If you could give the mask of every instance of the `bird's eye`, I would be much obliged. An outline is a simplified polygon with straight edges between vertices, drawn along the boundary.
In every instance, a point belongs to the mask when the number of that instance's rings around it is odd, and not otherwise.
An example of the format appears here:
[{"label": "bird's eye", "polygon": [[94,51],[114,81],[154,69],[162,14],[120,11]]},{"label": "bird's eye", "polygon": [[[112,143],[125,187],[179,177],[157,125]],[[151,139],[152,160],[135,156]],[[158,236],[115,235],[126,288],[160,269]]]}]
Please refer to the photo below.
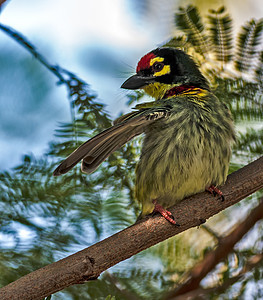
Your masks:
[{"label": "bird's eye", "polygon": [[152,67],[154,72],[158,72],[162,70],[164,66],[164,64],[159,62],[155,62],[157,63],[154,63]]}]

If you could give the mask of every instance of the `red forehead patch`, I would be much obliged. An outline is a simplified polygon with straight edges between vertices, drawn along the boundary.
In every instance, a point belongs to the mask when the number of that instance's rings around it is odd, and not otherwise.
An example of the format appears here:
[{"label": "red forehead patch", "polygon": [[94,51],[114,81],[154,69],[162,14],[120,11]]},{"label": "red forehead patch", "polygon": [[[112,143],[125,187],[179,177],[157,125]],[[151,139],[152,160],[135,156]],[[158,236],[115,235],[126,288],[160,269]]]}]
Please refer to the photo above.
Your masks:
[{"label": "red forehead patch", "polygon": [[142,57],[138,63],[136,70],[137,74],[140,70],[146,69],[150,67],[150,63],[151,59],[157,57],[151,52]]}]

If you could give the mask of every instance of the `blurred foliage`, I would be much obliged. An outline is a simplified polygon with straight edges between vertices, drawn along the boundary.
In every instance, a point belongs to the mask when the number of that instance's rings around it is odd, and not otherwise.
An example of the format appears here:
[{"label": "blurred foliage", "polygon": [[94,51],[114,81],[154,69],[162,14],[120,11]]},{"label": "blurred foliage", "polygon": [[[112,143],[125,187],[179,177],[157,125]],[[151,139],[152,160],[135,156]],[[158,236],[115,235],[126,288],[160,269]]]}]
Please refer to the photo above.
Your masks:
[{"label": "blurred foliage", "polygon": [[[134,169],[140,153],[140,139],[136,139],[117,151],[93,174],[86,176],[77,167],[66,175],[54,178],[52,172],[57,164],[85,140],[104,129],[110,126],[111,122],[103,104],[97,101],[97,96],[91,92],[89,85],[72,73],[56,65],[51,65],[24,36],[9,27],[0,24],[0,28],[24,47],[40,62],[58,78],[58,83],[67,87],[72,122],[60,124],[46,154],[38,159],[31,155],[25,155],[21,164],[12,170],[0,172],[0,246],[1,250],[0,269],[0,284],[5,285],[21,276],[83,248],[132,224],[139,212],[137,204],[133,202]],[[262,20],[252,20],[244,25],[236,38],[233,33],[233,20],[223,7],[216,10],[210,10],[205,21],[201,18],[197,7],[189,6],[181,9],[175,14],[175,24],[181,33],[167,42],[164,46],[179,47],[192,55],[210,81],[215,94],[230,108],[237,124],[239,140],[234,149],[230,172],[237,169],[260,156],[263,152],[263,131],[262,127],[263,113],[262,91],[263,59],[261,38],[262,30]],[[161,299],[167,291],[181,281],[184,273],[218,243],[218,236],[225,234],[239,219],[257,203],[263,192],[259,192],[241,203],[213,218],[208,224],[214,230],[193,229],[153,247],[137,255],[106,272],[98,280],[79,286],[72,286],[52,296],[53,299]],[[203,287],[216,286],[229,280],[246,262],[262,248],[262,224],[258,224],[249,236],[236,246],[234,252],[225,259],[202,283]],[[262,292],[262,268],[258,267],[252,270],[236,284],[209,297],[216,300],[219,294],[222,299],[233,299],[249,294],[249,286],[253,283],[255,298]],[[143,97],[143,93],[139,91],[129,96],[127,104],[131,105]]]},{"label": "blurred foliage", "polygon": [[232,60],[233,55],[232,50],[233,42],[232,25],[233,21],[229,15],[224,13],[225,11],[224,6],[217,11],[211,10],[208,16],[208,22],[210,25],[208,28],[209,33],[209,37],[212,43],[211,44],[212,48],[217,60],[226,63]]},{"label": "blurred foliage", "polygon": [[258,52],[257,47],[260,43],[260,38],[262,33],[263,27],[263,19],[262,19],[258,21],[252,20],[249,22],[244,26],[242,28],[241,32],[239,33],[237,45],[236,50],[236,54],[235,67],[240,71],[248,71],[252,66],[252,64],[255,59],[255,53],[257,56]]}]

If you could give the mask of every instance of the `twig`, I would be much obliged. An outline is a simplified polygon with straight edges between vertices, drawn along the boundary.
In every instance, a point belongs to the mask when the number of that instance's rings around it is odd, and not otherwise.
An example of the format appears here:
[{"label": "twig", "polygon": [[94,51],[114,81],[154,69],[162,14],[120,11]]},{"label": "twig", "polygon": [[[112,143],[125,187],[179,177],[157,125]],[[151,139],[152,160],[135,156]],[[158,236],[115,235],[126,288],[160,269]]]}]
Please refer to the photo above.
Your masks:
[{"label": "twig", "polygon": [[223,202],[216,199],[209,194],[204,192],[188,198],[181,202],[177,205],[169,208],[181,226],[179,227],[174,226],[161,217],[157,215],[153,217],[148,217],[135,224],[92,246],[54,263],[46,266],[27,275],[8,285],[0,290],[0,299],[3,300],[15,299],[26,300],[40,299],[63,289],[73,284],[77,284],[96,279],[101,273],[116,264],[168,238],[186,230],[192,227],[196,227],[205,220],[218,213],[224,209],[236,203],[263,187],[263,156],[243,168],[229,175],[226,184],[219,189],[225,194],[225,201]]},{"label": "twig", "polygon": [[243,236],[255,225],[255,223],[263,218],[263,199],[258,206],[252,210],[248,217],[234,229],[231,233],[224,237],[219,239],[218,247],[214,250],[207,253],[202,261],[192,268],[188,274],[187,279],[177,288],[173,291],[169,293],[165,299],[169,300],[174,298],[179,295],[184,295],[189,292],[198,288],[200,282],[209,272],[213,270],[215,266],[231,252],[232,252],[235,244],[240,241]]},{"label": "twig", "polygon": [[0,29],[3,31],[24,47],[27,50],[41,63],[49,70],[59,79],[59,83],[63,83],[67,84],[67,80],[62,76],[61,71],[62,71],[60,67],[55,65],[51,65],[44,56],[39,53],[33,44],[30,43],[21,33],[10,27],[0,23]]},{"label": "twig", "polygon": [[222,293],[228,289],[231,286],[237,282],[243,280],[244,276],[250,271],[254,268],[257,267],[262,264],[263,260],[263,253],[252,256],[247,263],[238,274],[232,277],[227,280],[221,285],[216,286],[211,288],[203,289],[205,288],[199,288],[181,295],[170,298],[168,299],[171,300],[189,300],[206,299],[207,294],[208,295],[213,295],[216,293]]},{"label": "twig", "polygon": [[6,2],[6,0],[0,0],[0,11],[1,13],[1,8],[2,4]]}]

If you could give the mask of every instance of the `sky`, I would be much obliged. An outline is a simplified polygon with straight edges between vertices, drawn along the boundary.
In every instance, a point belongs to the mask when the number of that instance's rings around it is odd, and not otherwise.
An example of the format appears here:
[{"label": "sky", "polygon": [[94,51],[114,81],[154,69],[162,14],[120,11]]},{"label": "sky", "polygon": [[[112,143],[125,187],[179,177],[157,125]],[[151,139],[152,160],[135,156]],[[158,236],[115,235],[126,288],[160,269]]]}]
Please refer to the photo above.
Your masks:
[{"label": "sky", "polygon": [[[90,84],[92,90],[98,94],[99,100],[107,105],[107,109],[113,118],[118,116],[122,112],[127,111],[127,104],[126,91],[120,89],[121,84],[134,72],[137,62],[140,57],[160,44],[165,39],[169,38],[173,16],[168,9],[159,5],[147,15],[140,16],[141,7],[133,8],[133,1],[125,1],[119,0],[109,1],[105,0],[91,1],[77,0],[73,3],[69,1],[55,0],[38,1],[24,0],[11,0],[5,6],[1,13],[1,22],[19,31],[53,64],[57,64],[71,71]],[[59,123],[70,121],[70,114],[66,91],[64,87],[56,87],[56,78],[46,72],[52,82],[43,92],[48,94],[46,105],[37,102],[37,94],[35,96],[34,110],[30,110],[30,115],[24,111],[34,100],[28,101],[36,92],[33,87],[26,86],[29,96],[22,97],[23,92],[19,91],[23,85],[25,91],[25,83],[20,81],[22,76],[16,68],[25,56],[32,60],[31,55],[0,31],[0,47],[10,50],[13,55],[14,66],[8,70],[4,69],[2,73],[2,92],[0,98],[0,168],[5,169],[13,167],[19,163],[23,154],[32,153],[38,156],[46,150]],[[158,24],[153,20],[160,19],[168,12],[170,16],[170,23],[162,22]],[[171,5],[173,1],[168,0],[166,2]],[[14,80],[17,84],[14,91]]]},{"label": "sky", "polygon": [[[0,14],[0,22],[20,31],[52,64],[57,64],[71,71],[90,84],[92,90],[98,94],[99,100],[106,104],[112,118],[117,117],[120,113],[128,111],[126,95],[127,91],[120,89],[121,84],[134,72],[137,62],[144,54],[160,45],[171,37],[175,31],[173,24],[174,12],[179,5],[186,5],[186,2],[170,0],[157,1],[153,0],[144,1],[136,0],[77,0],[73,1],[65,0],[48,0],[44,1],[22,0],[9,0]],[[45,152],[48,148],[48,144],[53,138],[54,132],[60,122],[70,122],[70,115],[67,94],[65,88],[56,86],[56,78],[43,68],[43,74],[37,72],[34,68],[29,75],[34,78],[32,87],[22,78],[25,74],[18,70],[21,66],[23,59],[27,58],[37,66],[37,62],[21,47],[0,31],[0,49],[7,49],[12,57],[12,67],[3,68],[0,77],[2,83],[0,95],[0,169],[4,170],[15,166],[20,162],[23,154],[33,153],[37,156]],[[230,12],[238,26],[253,17],[260,18],[263,14],[263,10],[259,0],[241,1],[232,0],[227,3]],[[38,92],[45,95],[45,103],[38,101]],[[48,77],[49,84],[38,85]]]}]

